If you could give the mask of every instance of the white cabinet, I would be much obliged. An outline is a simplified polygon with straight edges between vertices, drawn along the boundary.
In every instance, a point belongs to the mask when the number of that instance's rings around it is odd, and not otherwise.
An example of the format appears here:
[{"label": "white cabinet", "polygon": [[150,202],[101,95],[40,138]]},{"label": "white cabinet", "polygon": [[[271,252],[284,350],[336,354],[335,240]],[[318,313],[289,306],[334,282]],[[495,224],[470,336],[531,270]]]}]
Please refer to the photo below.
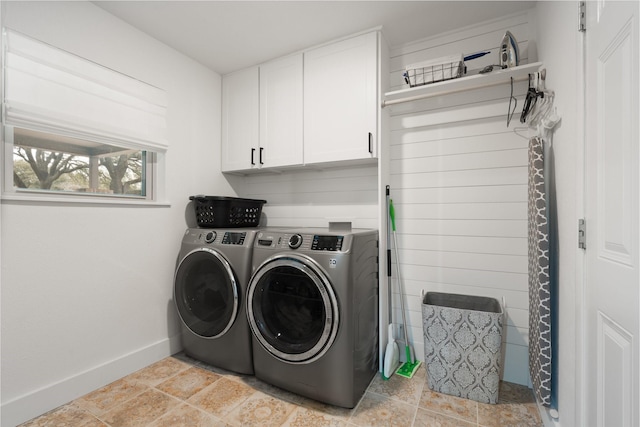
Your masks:
[{"label": "white cabinet", "polygon": [[257,66],[223,76],[222,105],[222,153],[221,168],[223,172],[252,169],[259,167],[259,151],[257,146],[259,137],[259,71]]},{"label": "white cabinet", "polygon": [[377,117],[379,108],[378,95],[378,63],[377,32],[373,32],[304,52],[304,159],[306,164],[375,158],[377,154]]},{"label": "white cabinet", "polygon": [[222,105],[222,172],[237,172],[313,164],[375,159],[377,155],[377,134],[379,103],[378,56],[378,32],[372,32],[269,62],[261,65],[223,76]]},{"label": "white cabinet", "polygon": [[302,54],[282,58],[274,61],[227,75],[223,76],[222,172],[245,171],[303,164],[303,85]]},{"label": "white cabinet", "polygon": [[262,167],[275,167],[297,165],[303,164],[303,65],[302,54],[285,57],[260,66],[260,118],[259,161]]}]

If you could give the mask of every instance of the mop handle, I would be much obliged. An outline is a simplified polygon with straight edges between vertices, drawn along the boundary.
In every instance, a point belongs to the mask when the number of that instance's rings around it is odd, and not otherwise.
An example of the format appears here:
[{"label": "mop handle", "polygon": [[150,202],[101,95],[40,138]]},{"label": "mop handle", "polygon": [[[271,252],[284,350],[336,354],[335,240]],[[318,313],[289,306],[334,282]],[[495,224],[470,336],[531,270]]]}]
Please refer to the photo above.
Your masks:
[{"label": "mop handle", "polygon": [[395,213],[392,199],[389,199],[389,214],[391,221],[393,233],[394,232],[396,231],[395,220]]},{"label": "mop handle", "polygon": [[[392,322],[392,291],[391,287],[392,281],[392,276],[391,241],[391,226],[389,221],[386,221],[386,241],[387,263],[387,282],[388,290],[387,288],[388,306],[388,323],[391,324]],[[386,187],[386,205],[385,207],[388,212],[389,207],[390,197],[390,187],[388,184]]]},{"label": "mop handle", "polygon": [[[386,226],[387,238],[386,242],[387,246],[386,248],[387,254],[387,274],[389,282],[389,298],[391,298],[391,272],[392,268],[391,255],[391,228],[390,223],[391,222],[387,221],[387,228]],[[386,187],[386,206],[387,212],[390,208],[390,188],[388,184]]]},{"label": "mop handle", "polygon": [[[395,223],[395,212],[392,199],[390,199],[389,204],[389,213],[391,220],[393,232],[394,244],[396,259],[396,265],[399,293],[401,304],[402,315],[404,330],[404,336],[406,345],[408,348],[409,344],[407,326],[405,310],[403,285],[400,274],[399,255]],[[413,363],[413,360],[407,360],[412,363]]]}]

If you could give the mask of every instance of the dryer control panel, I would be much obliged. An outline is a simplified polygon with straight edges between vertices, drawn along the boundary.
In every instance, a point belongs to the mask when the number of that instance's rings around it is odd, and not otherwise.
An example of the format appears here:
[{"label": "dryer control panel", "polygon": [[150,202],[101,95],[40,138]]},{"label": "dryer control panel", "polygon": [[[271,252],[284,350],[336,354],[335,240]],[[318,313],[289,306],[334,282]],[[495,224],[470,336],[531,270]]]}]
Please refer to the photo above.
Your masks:
[{"label": "dryer control panel", "polygon": [[314,235],[313,240],[311,246],[311,250],[328,251],[338,251],[342,249],[342,244],[345,236],[332,236]]},{"label": "dryer control panel", "polygon": [[285,230],[267,230],[258,234],[255,244],[255,248],[267,248],[277,250],[314,251],[338,252],[347,251],[349,247],[350,237],[335,233],[319,234],[311,232],[304,232],[307,230],[300,230],[300,232]]}]

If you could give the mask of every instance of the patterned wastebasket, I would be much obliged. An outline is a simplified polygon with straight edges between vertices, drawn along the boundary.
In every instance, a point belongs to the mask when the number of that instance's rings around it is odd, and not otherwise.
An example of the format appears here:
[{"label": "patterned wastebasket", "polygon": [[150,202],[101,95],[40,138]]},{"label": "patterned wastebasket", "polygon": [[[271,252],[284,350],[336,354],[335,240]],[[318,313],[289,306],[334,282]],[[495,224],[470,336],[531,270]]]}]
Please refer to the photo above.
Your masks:
[{"label": "patterned wastebasket", "polygon": [[503,317],[503,309],[500,303],[493,298],[434,292],[429,292],[423,297],[422,306],[425,358],[427,369],[427,382],[430,389],[434,391],[486,403],[497,404],[498,395],[502,354]]}]

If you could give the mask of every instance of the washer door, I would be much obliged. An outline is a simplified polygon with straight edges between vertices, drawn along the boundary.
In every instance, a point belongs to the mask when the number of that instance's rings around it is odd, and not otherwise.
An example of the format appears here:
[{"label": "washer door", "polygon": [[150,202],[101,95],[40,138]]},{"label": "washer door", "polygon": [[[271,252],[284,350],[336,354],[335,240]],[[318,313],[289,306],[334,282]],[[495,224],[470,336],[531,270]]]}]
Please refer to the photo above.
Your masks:
[{"label": "washer door", "polygon": [[311,259],[305,256],[281,254],[267,259],[253,274],[248,289],[248,316],[250,325],[255,336],[267,351],[285,361],[296,363],[310,363],[322,356],[331,346],[337,336],[339,321],[338,304],[330,282],[321,268]]},{"label": "washer door", "polygon": [[186,327],[199,336],[206,338],[217,338],[226,333],[233,324],[237,316],[239,304],[238,284],[233,271],[228,261],[216,251],[206,248],[201,248],[189,252],[180,262],[176,271],[174,282],[174,297],[179,315]]}]

